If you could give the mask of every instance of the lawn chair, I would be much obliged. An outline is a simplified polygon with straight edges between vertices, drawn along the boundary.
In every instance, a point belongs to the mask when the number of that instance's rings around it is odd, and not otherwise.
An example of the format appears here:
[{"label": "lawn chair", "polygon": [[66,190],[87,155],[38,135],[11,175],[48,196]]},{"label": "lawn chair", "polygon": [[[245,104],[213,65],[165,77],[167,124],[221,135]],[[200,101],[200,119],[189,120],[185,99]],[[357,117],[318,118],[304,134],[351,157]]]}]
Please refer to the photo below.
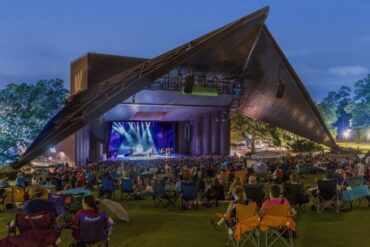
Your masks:
[{"label": "lawn chair", "polygon": [[304,193],[303,184],[293,184],[288,183],[284,184],[284,195],[287,199],[291,205],[296,205],[298,210],[298,211],[302,211],[302,205],[308,202],[309,201],[307,195]]},{"label": "lawn chair", "polygon": [[11,198],[11,202],[15,203],[16,204],[22,204],[24,202],[25,194],[25,189],[23,187],[15,186],[13,188],[12,186]]},{"label": "lawn chair", "polygon": [[157,207],[163,203],[162,199],[164,198],[165,194],[165,185],[164,181],[157,181],[154,183],[153,190],[153,199],[154,207]]},{"label": "lawn chair", "polygon": [[8,238],[9,243],[11,243],[15,246],[20,246],[24,247],[33,246],[50,246],[48,245],[56,246],[57,241],[62,231],[62,227],[56,224],[55,215],[49,211],[25,214],[20,210],[16,215],[16,217],[14,225],[9,224],[8,233],[9,233]]},{"label": "lawn chair", "polygon": [[246,179],[246,175],[247,175],[245,171],[243,170],[237,170],[234,172],[235,178],[238,177],[244,182]]},{"label": "lawn chair", "polygon": [[[254,246],[259,247],[259,234],[255,232],[258,231],[259,219],[257,212],[257,205],[258,204],[254,203],[247,205],[237,203],[236,206],[236,224],[234,227],[232,232],[228,232],[228,236],[229,240],[227,245],[231,244],[236,247],[246,246],[248,243]],[[226,228],[229,229],[227,225],[225,224]],[[222,217],[224,215],[218,215]],[[227,220],[229,219],[224,219]]]},{"label": "lawn chair", "polygon": [[100,197],[102,198],[105,196],[103,195],[108,195],[109,200],[112,196],[115,201],[115,195],[114,190],[115,192],[115,186],[114,181],[113,179],[105,178],[102,181],[101,187],[100,190]]},{"label": "lawn chair", "polygon": [[315,201],[316,205],[316,209],[318,213],[322,212],[326,209],[331,209],[335,211],[335,212],[339,212],[339,199],[336,180],[332,179],[330,180],[319,180],[318,183],[318,194]]},{"label": "lawn chair", "polygon": [[291,215],[290,208],[289,204],[284,203],[279,205],[267,205],[265,209],[265,214],[260,222],[259,227],[261,231],[265,233],[265,243],[266,247],[270,247],[276,242],[280,240],[282,243],[289,247],[292,247],[294,238],[293,235],[296,229],[296,225]]},{"label": "lawn chair", "polygon": [[134,192],[133,183],[132,179],[126,178],[127,179],[122,179],[121,182],[121,197],[122,199],[125,193],[127,194],[126,198],[130,198],[132,193]]},{"label": "lawn chair", "polygon": [[184,203],[185,201],[188,205],[190,201],[192,203],[189,205],[196,206],[194,207],[198,208],[198,198],[197,187],[195,182],[183,182],[181,185],[181,205],[183,209],[185,209],[187,208]]},{"label": "lawn chair", "polygon": [[248,184],[244,185],[244,188],[247,198],[257,203],[257,204],[260,208],[264,200],[265,195],[264,190],[264,185],[261,183],[257,183],[259,184]]},{"label": "lawn chair", "polygon": [[62,217],[66,216],[65,201],[65,197],[67,197],[63,194],[55,194],[49,193],[48,196],[48,200],[54,203],[57,212],[57,216],[61,216]]},{"label": "lawn chair", "polygon": [[352,187],[362,186],[364,182],[364,179],[361,177],[350,177],[346,179],[346,182],[347,186]]},{"label": "lawn chair", "polygon": [[80,193],[82,194],[78,194],[70,195],[71,201],[71,202],[68,206],[68,211],[70,214],[74,214],[75,213],[79,210],[82,209],[82,203],[84,195],[84,194]]},{"label": "lawn chair", "polygon": [[92,246],[96,244],[103,244],[103,246],[108,247],[108,238],[109,230],[106,225],[107,217],[105,212],[102,212],[97,215],[93,216],[81,213],[78,220],[78,225],[75,230],[77,231],[77,238],[74,243],[70,245],[71,247],[86,246]]},{"label": "lawn chair", "polygon": [[5,209],[6,192],[7,191],[3,188],[0,188],[0,205],[3,205],[3,209]]},{"label": "lawn chair", "polygon": [[175,207],[176,199],[176,191],[174,189],[168,190],[165,189],[165,190],[164,194],[163,199],[167,201],[166,205],[165,206],[165,207],[169,207],[170,206]]}]

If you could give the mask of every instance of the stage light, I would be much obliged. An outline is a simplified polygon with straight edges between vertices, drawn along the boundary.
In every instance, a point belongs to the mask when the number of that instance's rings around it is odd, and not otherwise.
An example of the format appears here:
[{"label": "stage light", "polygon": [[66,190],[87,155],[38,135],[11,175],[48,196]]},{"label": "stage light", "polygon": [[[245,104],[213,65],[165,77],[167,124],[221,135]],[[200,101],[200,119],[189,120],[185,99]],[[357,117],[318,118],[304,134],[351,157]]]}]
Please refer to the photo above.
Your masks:
[{"label": "stage light", "polygon": [[351,129],[347,129],[343,132],[343,136],[346,140],[347,139],[351,136]]}]

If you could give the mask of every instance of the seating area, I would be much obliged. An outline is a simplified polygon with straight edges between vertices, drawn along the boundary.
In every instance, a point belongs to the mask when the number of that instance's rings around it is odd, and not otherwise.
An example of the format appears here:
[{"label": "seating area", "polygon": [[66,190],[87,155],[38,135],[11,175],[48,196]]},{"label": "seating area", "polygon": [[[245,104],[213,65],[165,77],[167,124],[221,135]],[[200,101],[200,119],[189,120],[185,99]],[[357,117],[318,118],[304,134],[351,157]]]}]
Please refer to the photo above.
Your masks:
[{"label": "seating area", "polygon": [[[136,243],[148,244],[152,242],[154,246],[161,246],[168,240],[176,244],[179,238],[183,240],[178,246],[223,246],[227,243],[243,246],[248,243],[257,246],[305,246],[305,241],[311,242],[318,246],[336,241],[333,235],[349,222],[359,232],[364,232],[369,227],[360,219],[368,215],[368,191],[366,173],[359,179],[354,179],[361,176],[352,176],[342,188],[338,177],[342,172],[336,170],[304,175],[297,175],[295,166],[289,166],[277,180],[275,175],[283,162],[294,164],[299,159],[322,160],[323,157],[308,158],[304,157],[267,162],[268,171],[258,177],[252,167],[245,167],[243,160],[231,157],[185,158],[175,161],[146,164],[138,162],[139,164],[93,163],[80,167],[61,167],[48,171],[44,175],[53,177],[42,178],[44,170],[31,175],[26,169],[18,175],[42,185],[48,196],[44,198],[54,203],[59,219],[63,226],[60,247],[79,243],[70,236],[80,226],[69,227],[68,222],[82,207],[82,201],[85,195],[94,195],[102,200],[106,198],[119,202],[130,214],[130,224],[117,219],[105,206],[101,205],[102,215],[111,216],[114,220],[114,227],[109,239],[101,237],[102,243],[120,247],[121,242],[134,247]],[[216,232],[210,224],[210,219],[225,212],[229,204],[233,200],[232,187],[242,187],[246,196],[251,203],[247,205],[236,205],[236,224],[231,235],[222,229]],[[15,208],[21,206],[28,191],[28,187],[13,186],[13,181],[7,189],[5,205],[9,206],[12,202]],[[281,190],[281,197],[289,201],[291,207],[277,205],[266,207],[264,216],[260,212],[262,204],[270,195],[270,186],[276,184]],[[18,209],[10,209],[0,213],[2,217],[0,221],[4,226],[13,220]],[[54,184],[39,181],[58,181],[62,183],[64,190],[57,191]],[[94,227],[87,226],[83,233],[94,231]],[[88,243],[90,234],[80,236]],[[0,236],[5,237],[6,231],[0,229]],[[90,184],[86,178],[90,176],[95,177]],[[343,234],[349,237],[342,240],[346,242],[353,238],[347,234]],[[298,212],[294,215],[290,214],[293,207]],[[131,235],[143,237],[135,240]],[[70,175],[67,180],[63,177]],[[322,243],[316,239],[323,239]]]}]

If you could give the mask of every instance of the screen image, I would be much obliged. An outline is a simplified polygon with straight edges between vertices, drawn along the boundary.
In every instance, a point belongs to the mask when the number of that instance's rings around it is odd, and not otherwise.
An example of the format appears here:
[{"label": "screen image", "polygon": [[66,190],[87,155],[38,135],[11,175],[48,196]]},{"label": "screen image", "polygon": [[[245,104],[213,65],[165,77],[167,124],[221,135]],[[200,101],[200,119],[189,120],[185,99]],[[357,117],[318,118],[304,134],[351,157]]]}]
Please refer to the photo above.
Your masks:
[{"label": "screen image", "polygon": [[153,154],[158,154],[162,151],[169,148],[174,150],[175,140],[175,128],[174,123],[168,122],[112,122],[110,132],[109,153],[119,155],[117,156],[145,155],[150,153]]}]

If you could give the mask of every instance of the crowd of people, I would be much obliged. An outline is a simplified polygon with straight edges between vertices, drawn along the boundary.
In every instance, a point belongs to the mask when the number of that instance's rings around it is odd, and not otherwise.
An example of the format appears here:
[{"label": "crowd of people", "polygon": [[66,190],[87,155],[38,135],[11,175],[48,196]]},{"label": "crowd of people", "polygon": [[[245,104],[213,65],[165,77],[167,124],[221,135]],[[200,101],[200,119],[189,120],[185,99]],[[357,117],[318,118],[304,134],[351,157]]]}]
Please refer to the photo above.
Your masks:
[{"label": "crowd of people", "polygon": [[[79,166],[72,166],[65,164],[54,167],[38,169],[28,166],[23,167],[16,178],[15,185],[24,188],[24,202],[22,208],[24,213],[47,211],[57,214],[54,204],[46,200],[44,194],[46,189],[54,193],[68,195],[83,194],[83,207],[74,213],[70,223],[76,225],[81,213],[91,215],[99,214],[99,202],[93,195],[95,190],[99,198],[114,198],[114,191],[120,188],[121,180],[128,179],[132,181],[132,190],[129,197],[138,200],[146,199],[148,195],[154,195],[158,181],[164,182],[164,191],[171,194],[174,201],[181,197],[183,183],[192,183],[196,185],[197,199],[205,207],[218,206],[220,202],[230,202],[224,217],[217,222],[212,223],[217,229],[224,223],[231,228],[235,225],[236,213],[236,204],[249,204],[256,199],[247,197],[246,186],[262,184],[262,189],[269,183],[268,198],[263,194],[262,199],[258,202],[260,214],[263,215],[266,205],[286,204],[290,206],[290,199],[284,196],[283,184],[299,184],[306,170],[323,175],[323,179],[332,179],[336,181],[338,191],[344,191],[348,189],[347,180],[352,177],[362,178],[365,184],[369,182],[370,170],[365,157],[339,160],[322,154],[317,156],[309,155],[283,158],[256,162],[247,159],[230,156],[185,157],[174,159],[90,162]],[[303,204],[308,202],[307,191],[302,190],[299,203]],[[0,182],[0,187],[6,188],[9,184],[7,177],[1,177]],[[192,207],[191,203],[182,204],[183,209],[188,209]],[[297,213],[295,209],[291,208],[292,216]],[[105,221],[107,225],[113,224],[107,218]],[[76,238],[77,234],[75,229],[72,234]]]}]

